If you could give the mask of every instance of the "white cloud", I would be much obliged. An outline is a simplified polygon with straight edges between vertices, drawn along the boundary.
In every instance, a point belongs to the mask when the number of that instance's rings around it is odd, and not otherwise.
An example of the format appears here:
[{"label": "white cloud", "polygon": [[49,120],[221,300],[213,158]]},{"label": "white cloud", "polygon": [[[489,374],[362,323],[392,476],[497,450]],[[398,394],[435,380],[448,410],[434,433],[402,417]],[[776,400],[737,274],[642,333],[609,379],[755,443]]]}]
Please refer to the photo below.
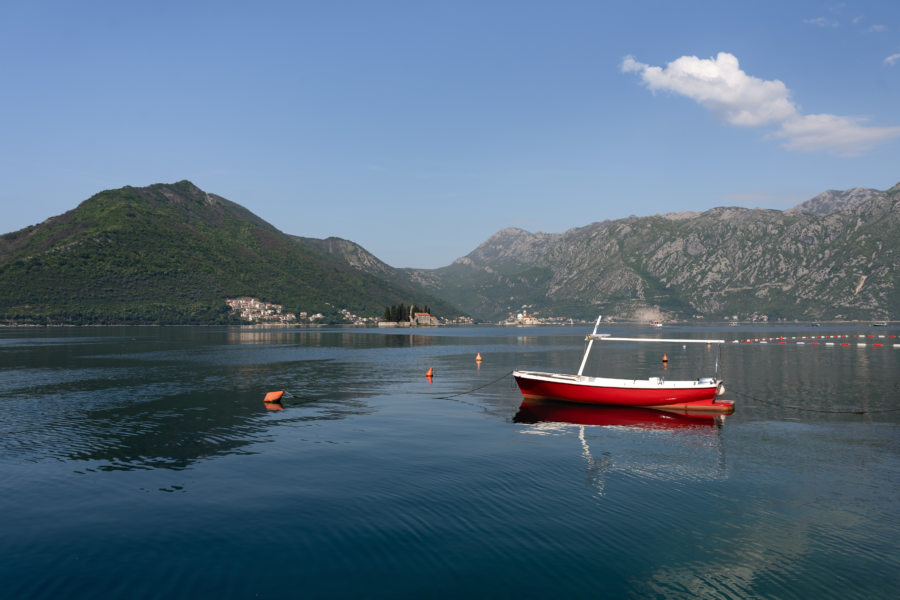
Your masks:
[{"label": "white cloud", "polygon": [[883,32],[887,30],[886,26],[878,24],[876,24],[871,26],[866,30],[869,32],[876,32],[874,33]]},{"label": "white cloud", "polygon": [[900,136],[900,127],[870,127],[862,125],[863,118],[844,117],[827,114],[797,116],[782,123],[781,129],[773,136],[786,139],[784,146],[790,150],[812,151],[827,149],[837,154],[848,156],[857,155],[869,150],[878,143]]},{"label": "white cloud", "polygon": [[[684,56],[670,63],[664,68],[644,64],[627,55],[621,65],[622,71],[638,73],[646,86],[653,92],[668,91],[691,98],[709,110],[720,119],[732,125],[752,127],[776,124],[781,128],[770,137],[785,139],[784,147],[791,150],[815,151],[823,150],[842,155],[854,155],[866,151],[879,142],[900,136],[900,127],[870,127],[862,124],[864,119],[823,114],[815,115],[803,115],[791,99],[790,90],[780,80],[764,80],[748,75],[741,70],[737,57],[721,51],[715,58],[703,59],[692,56]],[[888,58],[900,59],[900,55]]]},{"label": "white cloud", "polygon": [[899,53],[886,57],[883,62],[883,63],[887,65],[894,65],[899,59],[900,61],[900,53]]},{"label": "white cloud", "polygon": [[738,58],[728,53],[720,52],[715,59],[701,59],[691,56],[684,56],[668,64],[665,69],[640,63],[630,56],[623,61],[622,70],[628,72],[640,72],[644,82],[652,91],[663,90],[670,91],[692,98],[732,125],[757,126],[772,122],[782,121],[796,114],[798,110],[790,100],[790,92],[780,80],[766,81],[748,75],[739,68]]}]

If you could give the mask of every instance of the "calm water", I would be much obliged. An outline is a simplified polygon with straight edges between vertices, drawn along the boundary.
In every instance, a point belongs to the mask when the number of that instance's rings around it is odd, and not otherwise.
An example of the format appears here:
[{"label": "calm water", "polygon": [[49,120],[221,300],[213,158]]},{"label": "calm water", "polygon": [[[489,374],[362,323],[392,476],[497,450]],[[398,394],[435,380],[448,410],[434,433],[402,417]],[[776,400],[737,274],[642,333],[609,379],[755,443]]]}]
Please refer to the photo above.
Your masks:
[{"label": "calm water", "polygon": [[[611,598],[894,598],[900,582],[900,348],[865,346],[816,345],[727,345],[719,366],[737,410],[722,421],[542,406],[520,410],[521,397],[508,373],[515,367],[575,372],[583,349],[584,328],[487,328],[390,331],[348,329],[254,331],[220,328],[0,330],[0,595],[12,598],[556,597]],[[618,343],[596,349],[587,374],[682,377],[713,374],[715,346],[665,347],[670,363],[663,373],[659,346]],[[896,334],[892,329],[672,328],[665,335],[727,338],[806,334]],[[262,403],[266,391],[289,389],[281,411]],[[643,329],[612,326],[614,335],[649,334]]]}]

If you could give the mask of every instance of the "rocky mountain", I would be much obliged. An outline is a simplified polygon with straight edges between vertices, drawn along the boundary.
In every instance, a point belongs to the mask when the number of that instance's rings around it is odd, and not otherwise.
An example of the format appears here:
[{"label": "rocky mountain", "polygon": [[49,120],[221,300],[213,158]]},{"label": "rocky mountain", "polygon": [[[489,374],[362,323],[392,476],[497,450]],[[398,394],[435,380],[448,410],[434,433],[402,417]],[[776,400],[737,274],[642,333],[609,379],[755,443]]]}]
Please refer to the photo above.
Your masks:
[{"label": "rocky mountain", "polygon": [[848,209],[858,205],[870,199],[874,196],[886,193],[869,188],[856,187],[845,191],[829,190],[787,211],[788,213],[797,212],[804,214],[823,216]]},{"label": "rocky mountain", "polygon": [[398,279],[402,281],[406,281],[405,277],[396,269],[388,265],[366,250],[361,246],[351,241],[335,237],[331,237],[323,239],[294,236],[290,236],[297,243],[333,257],[338,260],[351,266],[377,276],[389,279]]},{"label": "rocky mountain", "polygon": [[701,213],[678,213],[595,223],[559,234],[532,233],[517,229],[502,229],[468,255],[441,269],[408,271],[410,277],[470,313],[483,318],[502,318],[525,307],[540,314],[589,318],[599,313],[621,318],[638,318],[649,314],[673,317],[807,318],[812,319],[871,318],[886,319],[900,314],[900,205],[900,184],[885,192],[857,188],[843,192],[826,192],[789,211],[721,207]]},{"label": "rocky mountain", "polygon": [[314,240],[287,235],[239,205],[183,181],[140,188],[129,187],[101,192],[67,213],[19,231],[0,236],[0,320],[16,322],[109,323],[196,323],[229,322],[226,297],[251,296],[283,305],[287,312],[319,312],[335,315],[342,307],[364,316],[380,316],[389,304],[429,304],[437,315],[456,316],[459,311],[396,273],[390,282],[378,274],[379,261],[354,244],[337,239]]}]

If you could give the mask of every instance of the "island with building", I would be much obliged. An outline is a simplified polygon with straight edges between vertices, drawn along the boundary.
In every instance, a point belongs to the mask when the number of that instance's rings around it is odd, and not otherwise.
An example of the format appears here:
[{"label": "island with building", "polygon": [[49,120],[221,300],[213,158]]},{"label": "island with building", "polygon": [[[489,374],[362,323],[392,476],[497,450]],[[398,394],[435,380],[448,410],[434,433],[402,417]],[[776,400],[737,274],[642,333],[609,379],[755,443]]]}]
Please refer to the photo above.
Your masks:
[{"label": "island with building", "polygon": [[408,307],[401,303],[398,305],[393,305],[385,308],[384,315],[382,319],[378,321],[377,326],[381,328],[414,327],[430,327],[442,325],[440,321],[437,317],[431,315],[429,307],[420,308],[414,304]]}]

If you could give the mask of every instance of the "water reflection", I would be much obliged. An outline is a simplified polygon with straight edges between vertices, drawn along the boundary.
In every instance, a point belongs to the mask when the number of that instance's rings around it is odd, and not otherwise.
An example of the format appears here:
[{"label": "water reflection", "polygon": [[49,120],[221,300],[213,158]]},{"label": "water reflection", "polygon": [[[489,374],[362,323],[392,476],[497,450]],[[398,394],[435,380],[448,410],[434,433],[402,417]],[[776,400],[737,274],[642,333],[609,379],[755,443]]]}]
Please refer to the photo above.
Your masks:
[{"label": "water reflection", "polygon": [[435,345],[436,337],[429,335],[391,332],[387,333],[366,331],[303,329],[269,329],[231,328],[225,331],[225,339],[228,344],[239,345],[287,345],[309,347],[324,347],[358,349],[369,348],[410,348]]},{"label": "water reflection", "polygon": [[[523,402],[513,419],[515,423],[532,426],[522,432],[528,434],[571,437],[576,430],[585,472],[585,480],[600,497],[608,493],[612,476],[620,477],[673,481],[723,479],[728,477],[721,431],[726,416],[697,413],[680,413],[643,408],[590,406],[544,400]],[[603,434],[615,431],[613,436]]]},{"label": "water reflection", "polygon": [[[315,350],[303,353],[291,348],[265,350],[273,355],[264,360],[254,356],[235,361],[234,347],[207,345],[202,335],[210,332],[186,330],[184,339],[161,336],[136,343],[133,337],[111,337],[104,331],[89,343],[47,345],[45,339],[0,351],[0,458],[34,461],[76,461],[78,472],[151,469],[183,470],[200,461],[228,455],[260,452],[260,443],[268,443],[277,435],[272,428],[313,421],[329,421],[372,412],[368,400],[391,374],[372,377],[362,365],[334,360],[296,360],[302,356],[316,356]],[[277,413],[262,402],[265,390],[292,389],[299,399],[283,404]]]},{"label": "water reflection", "polygon": [[[366,414],[372,410],[363,399],[319,400],[309,399],[286,405],[294,412],[285,411],[285,402],[263,403],[262,412],[256,402],[248,402],[248,394],[195,393],[187,395],[160,398],[136,404],[84,411],[65,424],[51,423],[45,433],[51,440],[63,436],[58,458],[95,463],[94,469],[102,471],[148,469],[182,470],[199,461],[232,454],[253,454],[261,451],[257,444],[269,442],[274,438],[273,426],[288,426],[293,423],[344,419],[348,416]],[[271,411],[278,411],[280,418],[273,422],[261,417]]]},{"label": "water reflection", "polygon": [[553,422],[586,425],[632,427],[647,429],[659,429],[704,428],[721,426],[724,422],[724,415],[713,415],[701,413],[689,413],[674,411],[667,411],[636,407],[587,406],[561,402],[525,400],[520,406],[513,422],[532,424],[543,422]]}]

